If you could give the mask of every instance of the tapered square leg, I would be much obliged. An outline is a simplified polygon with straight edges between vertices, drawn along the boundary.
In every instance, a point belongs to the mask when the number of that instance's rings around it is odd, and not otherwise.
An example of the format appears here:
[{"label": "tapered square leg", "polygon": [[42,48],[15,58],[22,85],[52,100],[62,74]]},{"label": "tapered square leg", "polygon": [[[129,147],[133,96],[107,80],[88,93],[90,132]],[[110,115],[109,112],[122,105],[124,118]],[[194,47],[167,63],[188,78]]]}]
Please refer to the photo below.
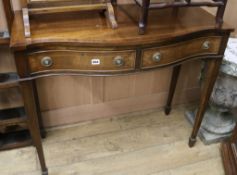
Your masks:
[{"label": "tapered square leg", "polygon": [[35,81],[33,81],[34,91],[34,95],[36,102],[35,100],[37,112],[38,117],[38,121],[40,129],[41,136],[42,138],[46,138],[46,132],[43,126],[43,122],[40,108],[38,93],[37,88]]},{"label": "tapered square leg", "polygon": [[198,109],[196,115],[194,124],[191,136],[189,140],[189,146],[192,147],[194,146],[196,142],[196,138],[201,125],[206,108],[215,83],[217,77],[219,72],[219,68],[221,64],[222,60],[223,59],[212,59],[207,62],[207,70],[202,88],[201,97]]},{"label": "tapered square leg", "polygon": [[177,65],[179,66],[175,66],[173,69],[172,75],[171,79],[169,92],[168,97],[165,108],[165,114],[168,115],[169,115],[169,114],[171,110],[171,106],[173,99],[173,98],[175,91],[176,87],[180,72],[181,66],[182,65]]},{"label": "tapered square leg", "polygon": [[21,82],[20,85],[22,93],[24,100],[25,109],[28,119],[28,125],[29,129],[32,139],[34,145],[38,154],[39,161],[41,166],[42,172],[43,175],[47,175],[48,173],[47,174],[48,171],[45,162],[45,160],[42,145],[41,136],[38,118],[37,112],[36,101],[34,91],[34,82],[32,81],[29,81],[25,82]]}]

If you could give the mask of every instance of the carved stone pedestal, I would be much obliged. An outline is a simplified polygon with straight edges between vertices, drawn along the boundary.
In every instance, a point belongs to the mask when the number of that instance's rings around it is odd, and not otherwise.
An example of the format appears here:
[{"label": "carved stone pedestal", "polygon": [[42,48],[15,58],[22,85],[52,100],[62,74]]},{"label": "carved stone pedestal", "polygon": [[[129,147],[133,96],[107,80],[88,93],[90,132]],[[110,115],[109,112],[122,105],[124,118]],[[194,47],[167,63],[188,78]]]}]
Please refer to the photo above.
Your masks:
[{"label": "carved stone pedestal", "polygon": [[[206,144],[209,144],[217,142],[224,140],[230,136],[233,129],[235,125],[235,119],[230,113],[225,115],[221,115],[221,114],[215,111],[213,111],[209,108],[208,108],[204,116],[204,118],[199,132],[199,136],[202,141]],[[187,111],[185,114],[186,117],[191,124],[195,123],[194,122],[195,112],[193,111]]]}]

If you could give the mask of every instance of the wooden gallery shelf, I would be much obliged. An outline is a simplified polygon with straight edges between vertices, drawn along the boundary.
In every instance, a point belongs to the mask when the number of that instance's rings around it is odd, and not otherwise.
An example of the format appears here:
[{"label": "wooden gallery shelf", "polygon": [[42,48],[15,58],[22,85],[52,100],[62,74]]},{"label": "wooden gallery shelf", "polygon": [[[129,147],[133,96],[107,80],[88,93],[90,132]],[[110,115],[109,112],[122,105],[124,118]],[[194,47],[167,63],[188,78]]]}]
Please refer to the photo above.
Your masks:
[{"label": "wooden gallery shelf", "polygon": [[9,133],[4,134],[0,134],[0,151],[3,150],[7,150],[11,149],[24,147],[32,145],[32,142],[29,131],[27,130],[23,130],[25,131],[20,131]]},{"label": "wooden gallery shelf", "polygon": [[[15,73],[2,73],[1,71],[0,76],[0,150],[7,150],[32,145],[32,142],[29,130],[28,129],[28,121],[25,112],[22,98],[18,82],[18,75]],[[3,5],[7,21],[9,31],[10,31],[12,22],[14,18],[14,13],[11,7],[11,4],[9,0],[3,0]],[[0,46],[10,46],[10,35],[8,31],[0,32]]]},{"label": "wooden gallery shelf", "polygon": [[[1,97],[1,99],[5,99],[6,103],[11,103],[11,100],[14,104],[7,105],[3,102],[0,103],[1,104],[0,111],[0,150],[6,150],[15,148],[24,147],[32,144],[30,134],[28,130],[27,119],[24,108],[21,104],[21,102],[17,102],[18,96],[20,96],[19,91],[15,90],[18,85],[18,77],[16,73],[1,73],[0,76],[0,88],[1,92],[3,92],[2,96],[9,96],[10,100],[6,99],[5,97]],[[8,94],[12,92],[14,94]]]},{"label": "wooden gallery shelf", "polygon": [[0,111],[0,150],[12,149],[15,148],[27,146],[31,144],[30,134],[29,134],[26,115],[23,107],[20,108],[8,109]]}]

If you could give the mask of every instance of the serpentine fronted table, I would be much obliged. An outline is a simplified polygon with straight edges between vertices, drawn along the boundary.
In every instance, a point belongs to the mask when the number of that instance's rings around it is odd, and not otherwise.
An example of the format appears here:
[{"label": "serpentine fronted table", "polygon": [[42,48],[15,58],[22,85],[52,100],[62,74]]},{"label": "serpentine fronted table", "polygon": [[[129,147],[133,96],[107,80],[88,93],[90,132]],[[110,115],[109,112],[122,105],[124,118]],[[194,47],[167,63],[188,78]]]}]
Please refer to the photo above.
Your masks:
[{"label": "serpentine fronted table", "polygon": [[191,8],[181,9],[175,16],[172,9],[167,9],[151,12],[148,23],[147,32],[145,35],[138,35],[137,23],[138,19],[137,7],[132,5],[119,6],[116,10],[119,28],[115,30],[111,29],[104,16],[98,13],[77,13],[50,15],[31,16],[31,37],[25,39],[22,14],[17,12],[13,23],[11,41],[11,47],[14,51],[16,64],[18,73],[21,79],[20,82],[24,99],[26,112],[29,119],[29,125],[34,144],[37,150],[42,168],[43,174],[47,174],[47,169],[45,163],[40,134],[39,123],[40,114],[39,109],[38,95],[35,86],[35,80],[42,77],[69,75],[104,76],[110,76],[130,74],[138,72],[149,71],[170,66],[173,67],[173,71],[168,98],[165,108],[165,113],[170,114],[172,100],[181,67],[184,62],[200,59],[206,61],[208,67],[202,89],[200,102],[193,129],[189,142],[190,147],[194,146],[196,138],[213,86],[215,82],[229,36],[233,29],[224,24],[221,29],[216,27],[215,17],[200,8]]}]

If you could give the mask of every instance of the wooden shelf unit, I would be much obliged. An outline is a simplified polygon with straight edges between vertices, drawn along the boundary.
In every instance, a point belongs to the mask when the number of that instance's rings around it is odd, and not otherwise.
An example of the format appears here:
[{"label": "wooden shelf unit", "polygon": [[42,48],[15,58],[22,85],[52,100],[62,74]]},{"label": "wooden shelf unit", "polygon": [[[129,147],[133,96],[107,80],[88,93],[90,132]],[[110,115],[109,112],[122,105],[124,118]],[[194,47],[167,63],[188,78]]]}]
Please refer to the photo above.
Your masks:
[{"label": "wooden shelf unit", "polygon": [[[0,106],[0,150],[6,150],[23,147],[27,146],[32,145],[32,142],[29,130],[28,129],[28,124],[27,119],[24,108],[23,103],[20,97],[19,86],[18,80],[19,80],[17,73],[9,72],[0,72],[0,101],[1,99]],[[9,32],[10,34],[12,22],[14,17],[13,12],[11,9],[11,2],[8,0],[3,0],[3,3],[7,20],[8,27],[8,31],[0,32],[0,46],[8,46],[10,43],[10,37]],[[3,59],[5,58],[0,58]]]},{"label": "wooden shelf unit", "polygon": [[[14,104],[8,105],[7,105],[3,102],[0,103],[1,104],[0,111],[0,150],[6,150],[11,149],[18,148],[31,145],[32,143],[30,135],[28,128],[28,123],[23,104],[21,107],[21,102],[17,102],[13,100],[16,99],[20,99],[16,96],[20,96],[20,92],[12,88],[15,88],[19,86],[18,82],[19,78],[17,74],[15,73],[0,73],[0,90],[3,91],[5,97],[6,94],[4,92],[6,89],[6,93],[16,93],[12,95],[17,97],[12,100]],[[9,91],[9,89],[11,89],[14,91]],[[9,98],[11,99],[11,98],[11,94]],[[5,99],[4,97],[0,99]]]},{"label": "wooden shelf unit", "polygon": [[19,148],[32,145],[32,142],[29,131],[27,130],[22,130],[24,131],[20,131],[3,134],[0,134],[0,150],[7,150],[17,148]]},{"label": "wooden shelf unit", "polygon": [[[3,97],[0,98],[0,99],[4,99],[7,101],[6,103],[2,102],[0,104],[0,151],[3,150],[7,150],[11,149],[24,147],[27,146],[32,145],[32,142],[29,130],[28,129],[28,120],[25,113],[24,107],[22,102],[17,102],[17,98],[19,101],[20,92],[15,88],[20,86],[18,82],[19,78],[16,73],[0,73],[0,92],[1,90],[0,96],[3,95],[8,97],[13,100],[9,100],[9,101],[15,104],[6,105],[10,102]],[[14,94],[9,95],[9,93],[13,93]],[[11,98],[11,95],[14,97],[16,98]],[[4,93],[5,91],[6,89],[6,93]]]},{"label": "wooden shelf unit", "polygon": [[20,107],[18,108],[0,110],[0,150],[5,150],[10,149],[17,148],[30,145],[31,143],[30,135],[29,135],[27,119],[24,109],[24,107]]}]

